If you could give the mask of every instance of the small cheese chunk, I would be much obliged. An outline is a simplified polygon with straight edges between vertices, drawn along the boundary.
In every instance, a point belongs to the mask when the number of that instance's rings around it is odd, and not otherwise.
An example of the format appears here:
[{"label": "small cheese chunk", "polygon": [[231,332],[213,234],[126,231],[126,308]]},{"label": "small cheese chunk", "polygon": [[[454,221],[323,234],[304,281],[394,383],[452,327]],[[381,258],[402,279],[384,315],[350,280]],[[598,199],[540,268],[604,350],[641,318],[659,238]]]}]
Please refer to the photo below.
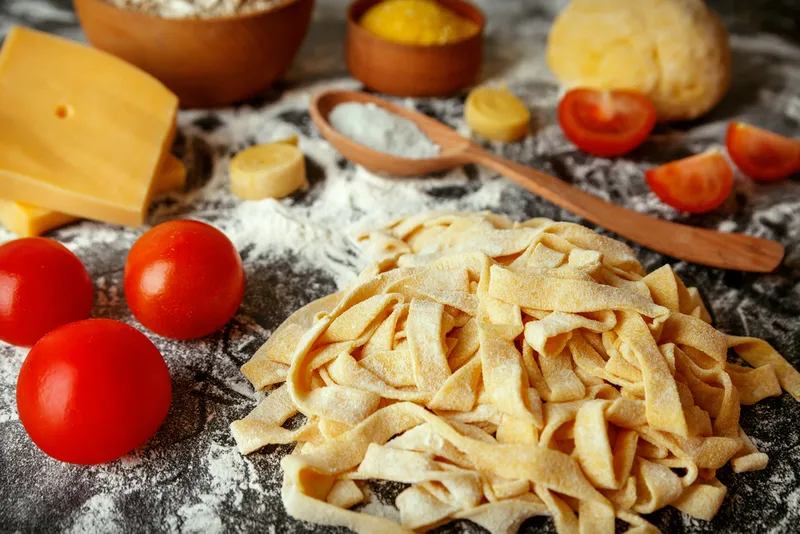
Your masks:
[{"label": "small cheese chunk", "polygon": [[[81,218],[60,212],[36,206],[26,203],[0,199],[0,225],[21,237],[27,237],[41,235],[49,231],[76,221]],[[186,175],[186,170],[182,162],[173,156],[168,156],[165,160],[162,170],[153,186],[153,196],[182,187],[185,183]]]},{"label": "small cheese chunk", "polygon": [[307,186],[305,163],[303,153],[290,142],[282,141],[250,147],[239,153],[231,160],[229,169],[231,190],[234,194],[245,200],[257,200],[267,198],[283,198],[302,188]]},{"label": "small cheese chunk", "polygon": [[29,29],[13,27],[8,34],[0,55],[0,198],[25,202],[72,215],[122,224],[137,225],[143,222],[155,177],[164,153],[170,149],[175,133],[175,120],[178,103],[177,97],[154,78],[114,56],[80,44]]},{"label": "small cheese chunk", "polygon": [[530,113],[525,105],[518,98],[505,88],[478,87],[470,93],[466,102],[465,113],[466,120],[472,131],[485,138],[491,140],[507,142],[517,141],[526,135],[529,130]]}]

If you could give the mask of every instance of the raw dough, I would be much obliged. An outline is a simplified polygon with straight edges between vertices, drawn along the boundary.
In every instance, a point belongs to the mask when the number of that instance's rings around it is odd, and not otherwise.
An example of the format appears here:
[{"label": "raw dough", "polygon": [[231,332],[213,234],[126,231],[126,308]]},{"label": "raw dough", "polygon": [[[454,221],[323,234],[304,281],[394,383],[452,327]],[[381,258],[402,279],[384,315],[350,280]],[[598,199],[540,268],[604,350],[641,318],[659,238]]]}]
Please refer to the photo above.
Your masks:
[{"label": "raw dough", "polygon": [[569,87],[583,86],[603,89],[620,88],[639,90],[653,99],[660,121],[693,119],[707,112],[721,100],[728,88],[731,77],[731,56],[727,33],[717,15],[709,10],[702,0],[573,0],[561,13],[552,27],[548,42],[547,59],[552,70],[563,84]]}]

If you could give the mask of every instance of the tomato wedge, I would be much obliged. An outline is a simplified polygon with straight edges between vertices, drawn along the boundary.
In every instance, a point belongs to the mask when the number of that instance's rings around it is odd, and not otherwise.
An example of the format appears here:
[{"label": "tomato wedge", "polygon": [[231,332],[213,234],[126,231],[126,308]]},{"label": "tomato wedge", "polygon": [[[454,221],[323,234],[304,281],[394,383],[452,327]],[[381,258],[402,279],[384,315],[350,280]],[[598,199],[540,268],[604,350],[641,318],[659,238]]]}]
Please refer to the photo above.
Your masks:
[{"label": "tomato wedge", "polygon": [[712,210],[721,205],[731,192],[733,183],[733,171],[723,155],[716,151],[701,154],[675,161],[645,172],[645,178],[650,188],[662,201],[676,209],[691,213],[704,213]]},{"label": "tomato wedge", "polygon": [[800,140],[791,139],[760,128],[743,123],[733,122],[728,127],[726,139],[726,147],[731,158],[743,173],[756,180],[763,181],[773,181],[783,179],[800,170]]},{"label": "tomato wedge", "polygon": [[624,90],[603,91],[584,88],[579,88],[568,91],[559,104],[558,113],[559,122],[567,138],[584,151],[601,157],[611,157],[626,154],[643,143],[649,135],[656,122],[656,110],[652,102],[644,95],[636,91]]}]

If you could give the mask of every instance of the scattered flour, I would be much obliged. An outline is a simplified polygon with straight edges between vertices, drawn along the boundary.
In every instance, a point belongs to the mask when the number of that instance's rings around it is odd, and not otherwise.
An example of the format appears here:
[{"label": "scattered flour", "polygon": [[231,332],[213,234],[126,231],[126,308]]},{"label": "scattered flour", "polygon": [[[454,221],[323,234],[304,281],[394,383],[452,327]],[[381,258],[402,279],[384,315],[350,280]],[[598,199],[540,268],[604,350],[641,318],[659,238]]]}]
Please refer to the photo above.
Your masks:
[{"label": "scattered flour", "polygon": [[19,419],[18,413],[16,407],[16,400],[15,395],[16,381],[23,359],[29,350],[17,347],[10,347],[7,349],[9,354],[4,354],[0,355],[0,425],[5,424],[16,424]]},{"label": "scattered flour", "polygon": [[401,157],[413,159],[421,159],[435,157],[439,154],[440,150],[412,121],[392,113],[371,103],[363,104],[355,102],[350,102],[337,105],[330,114],[331,125],[342,134],[361,144],[381,152]]},{"label": "scattered flour", "polygon": [[185,505],[178,510],[178,515],[183,519],[179,530],[181,534],[221,534],[225,530],[221,519],[212,506],[206,503],[200,503],[191,505]]},{"label": "scattered flour", "polygon": [[73,524],[68,530],[69,534],[95,534],[99,532],[116,532],[121,531],[124,521],[117,510],[115,501],[112,495],[106,494],[97,494],[88,499],[80,509]]},{"label": "scattered flour", "polygon": [[75,21],[75,14],[71,11],[51,2],[40,0],[31,0],[23,2],[11,3],[7,9],[10,14],[17,17],[36,20],[43,19],[65,23],[71,22]]},{"label": "scattered flour", "polygon": [[[182,133],[207,143],[216,157],[210,179],[206,175],[186,193],[172,193],[154,208],[149,221],[153,224],[177,217],[207,218],[229,235],[239,249],[249,251],[257,265],[270,264],[262,259],[295,257],[299,267],[329,274],[340,289],[350,283],[365,263],[351,236],[361,229],[375,226],[397,217],[432,209],[495,210],[519,216],[534,209],[542,216],[564,218],[564,213],[543,202],[532,204],[518,187],[484,169],[458,168],[442,176],[405,179],[380,178],[359,167],[345,167],[336,151],[315,133],[305,112],[309,96],[315,89],[356,86],[350,78],[330,79],[344,68],[328,51],[342,36],[337,32],[311,31],[306,48],[319,55],[301,56],[289,78],[318,80],[293,86],[278,100],[256,110],[249,106],[213,112],[222,125],[209,132],[194,123],[209,114],[203,111],[184,111],[179,118]],[[303,303],[302,297],[286,291],[283,301],[268,304],[276,309],[271,327],[243,316],[224,339],[211,338],[189,344],[154,338],[167,359],[176,384],[171,426],[158,441],[116,463],[75,469],[39,458],[18,425],[14,399],[14,382],[26,351],[0,346],[0,446],[11,456],[25,456],[31,470],[16,472],[42,478],[66,495],[71,484],[81,482],[88,499],[59,526],[76,533],[106,531],[124,527],[132,514],[121,505],[126,500],[150,503],[158,528],[173,532],[293,532],[293,523],[285,523],[280,494],[282,448],[243,459],[232,445],[226,425],[256,405],[257,399],[238,369],[275,325]],[[488,81],[503,79],[532,108],[536,134],[515,145],[491,144],[492,149],[547,170],[550,161],[557,158],[582,189],[650,214],[673,219],[679,216],[655,200],[640,180],[641,168],[655,163],[630,159],[604,160],[580,156],[562,135],[551,114],[560,96],[542,55],[549,25],[544,20],[522,20],[516,2],[481,2],[491,18],[487,55]],[[301,148],[319,169],[310,173],[311,189],[283,201],[239,202],[227,190],[227,157],[252,142],[263,142],[292,133],[301,133]],[[734,51],[753,62],[739,63],[750,76],[745,83],[762,86],[742,113],[756,121],[800,116],[800,101],[787,90],[800,84],[800,49],[773,37],[757,35],[733,38]],[[131,321],[121,288],[125,252],[143,230],[86,222],[61,229],[57,236],[84,259],[97,283],[96,315]],[[762,223],[791,226],[789,232],[797,232],[797,224],[786,222],[799,209],[794,183],[760,187],[751,198],[744,225],[723,215],[715,225],[728,231],[762,232]],[[685,133],[666,132],[658,141],[668,147],[674,135],[683,147],[700,150],[722,139],[729,117],[723,115]],[[793,485],[785,506],[798,506],[800,488],[791,468],[799,462],[786,454],[787,470],[776,471],[774,480],[758,483],[758,492],[778,495],[788,485]],[[23,480],[11,488],[14,507],[3,509],[17,525],[31,517],[40,489],[20,490]],[[454,100],[407,101],[459,128],[463,128],[461,102]],[[723,287],[710,294],[712,307],[721,311],[754,298],[752,290],[730,291]],[[362,511],[396,519],[397,510],[372,494]],[[348,2],[319,2],[318,11],[338,18]],[[754,328],[778,320],[747,314]],[[145,517],[133,530],[152,531],[157,527]],[[766,451],[781,450],[783,437],[765,446]],[[0,242],[14,237],[0,229]],[[787,513],[787,521],[798,517]],[[327,36],[329,43],[316,40]]]},{"label": "scattered flour", "polygon": [[362,485],[362,490],[365,496],[365,503],[357,507],[358,512],[390,520],[400,524],[400,515],[399,511],[395,506],[382,502],[378,496],[366,485]]},{"label": "scattered flour", "polygon": [[282,255],[289,252],[308,262],[315,264],[323,264],[330,275],[334,277],[339,287],[347,286],[354,278],[360,263],[354,263],[351,257],[358,252],[355,242],[346,235],[337,232],[321,224],[316,224],[271,198],[263,201],[243,203],[235,208],[235,219],[242,222],[233,226],[226,232],[239,249],[248,245],[252,246],[252,253],[256,255]]}]

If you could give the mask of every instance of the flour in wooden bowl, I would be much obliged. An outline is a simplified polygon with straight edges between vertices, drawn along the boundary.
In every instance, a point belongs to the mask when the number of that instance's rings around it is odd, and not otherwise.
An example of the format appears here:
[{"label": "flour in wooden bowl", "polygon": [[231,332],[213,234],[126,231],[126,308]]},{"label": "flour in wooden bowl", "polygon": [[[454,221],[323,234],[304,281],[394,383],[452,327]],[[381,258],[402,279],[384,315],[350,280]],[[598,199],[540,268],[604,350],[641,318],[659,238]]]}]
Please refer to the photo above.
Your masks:
[{"label": "flour in wooden bowl", "polygon": [[142,11],[149,14],[165,18],[208,18],[227,17],[244,14],[265,11],[286,2],[288,0],[107,0],[111,3],[121,8]]}]

